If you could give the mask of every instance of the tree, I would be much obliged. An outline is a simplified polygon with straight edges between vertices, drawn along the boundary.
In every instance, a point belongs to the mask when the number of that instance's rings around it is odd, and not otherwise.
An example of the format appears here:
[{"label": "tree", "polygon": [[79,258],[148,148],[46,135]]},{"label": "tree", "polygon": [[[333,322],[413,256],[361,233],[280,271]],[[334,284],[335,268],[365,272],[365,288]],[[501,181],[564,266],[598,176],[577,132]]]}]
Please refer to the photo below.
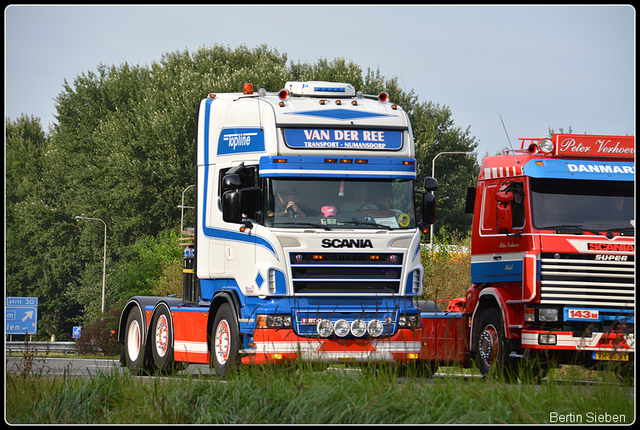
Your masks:
[{"label": "tree", "polygon": [[68,224],[60,223],[60,213],[51,203],[55,199],[55,189],[47,179],[47,154],[50,149],[50,140],[42,130],[39,118],[22,116],[15,121],[6,118],[6,210],[6,294],[10,296],[39,297],[38,334],[43,337],[66,332],[70,335],[74,320],[70,317],[78,314],[78,304],[67,292],[67,286],[77,272],[74,262],[67,259],[66,255],[73,255],[69,246],[72,242],[73,232],[68,229]]}]

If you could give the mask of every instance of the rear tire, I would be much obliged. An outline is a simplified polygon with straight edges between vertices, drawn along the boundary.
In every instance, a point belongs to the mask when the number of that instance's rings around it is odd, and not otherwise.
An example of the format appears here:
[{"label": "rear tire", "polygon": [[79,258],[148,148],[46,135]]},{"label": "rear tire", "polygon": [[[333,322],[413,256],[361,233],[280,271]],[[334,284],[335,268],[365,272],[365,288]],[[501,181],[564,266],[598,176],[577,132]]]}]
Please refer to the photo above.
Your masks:
[{"label": "rear tire", "polygon": [[235,372],[239,363],[239,331],[235,314],[228,303],[224,303],[218,310],[215,317],[210,336],[211,348],[211,367],[215,369],[217,375],[221,377],[225,377]]},{"label": "rear tire", "polygon": [[134,306],[129,313],[127,320],[125,331],[124,348],[124,352],[125,364],[133,374],[140,374],[144,371],[145,357],[144,350],[145,348],[143,336],[144,328],[144,323],[142,317],[138,308]]},{"label": "rear tire", "polygon": [[159,308],[154,316],[151,327],[153,337],[151,349],[154,363],[158,371],[166,373],[175,370],[173,342],[174,335],[172,323],[169,310],[164,306]]}]

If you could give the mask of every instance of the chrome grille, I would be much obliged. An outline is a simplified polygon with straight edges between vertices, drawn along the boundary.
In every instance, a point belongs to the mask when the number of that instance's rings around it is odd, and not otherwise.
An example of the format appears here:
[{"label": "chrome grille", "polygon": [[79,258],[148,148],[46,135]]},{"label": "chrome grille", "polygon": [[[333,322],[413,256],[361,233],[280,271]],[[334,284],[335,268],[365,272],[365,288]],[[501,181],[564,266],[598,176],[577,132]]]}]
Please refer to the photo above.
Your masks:
[{"label": "chrome grille", "polygon": [[399,292],[401,281],[403,254],[382,253],[378,254],[368,253],[290,253],[291,271],[294,290],[296,294],[372,293],[377,294],[395,294]]},{"label": "chrome grille", "polygon": [[634,278],[635,261],[632,255],[619,255],[620,260],[601,260],[594,254],[561,254],[543,253],[540,260],[541,268],[540,278],[541,282],[541,304],[550,304],[576,307],[618,310],[633,310],[635,304],[634,293],[635,289]]}]

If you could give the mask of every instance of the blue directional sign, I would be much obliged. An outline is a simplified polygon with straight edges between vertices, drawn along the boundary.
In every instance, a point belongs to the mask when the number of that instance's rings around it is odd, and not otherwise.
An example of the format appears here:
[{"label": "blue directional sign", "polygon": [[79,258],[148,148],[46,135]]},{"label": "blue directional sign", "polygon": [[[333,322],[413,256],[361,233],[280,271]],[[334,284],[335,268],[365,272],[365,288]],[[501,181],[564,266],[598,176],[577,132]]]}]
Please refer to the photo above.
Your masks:
[{"label": "blue directional sign", "polygon": [[37,325],[38,297],[7,297],[6,308],[6,325],[5,334],[28,334],[30,335],[37,334]]},{"label": "blue directional sign", "polygon": [[81,336],[81,326],[74,326],[72,332],[72,338],[75,339],[79,339]]}]

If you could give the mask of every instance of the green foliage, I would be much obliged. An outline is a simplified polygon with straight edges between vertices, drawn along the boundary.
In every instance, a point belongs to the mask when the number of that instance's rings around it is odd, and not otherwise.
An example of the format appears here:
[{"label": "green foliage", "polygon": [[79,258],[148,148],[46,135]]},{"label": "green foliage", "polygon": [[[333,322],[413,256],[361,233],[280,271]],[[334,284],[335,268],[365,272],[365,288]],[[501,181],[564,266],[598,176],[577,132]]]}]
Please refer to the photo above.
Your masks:
[{"label": "green foliage", "polygon": [[[181,192],[194,181],[193,156],[197,106],[208,93],[241,91],[244,82],[252,82],[255,87],[278,92],[287,80],[327,80],[349,82],[366,94],[375,94],[387,89],[392,99],[409,113],[417,143],[418,187],[430,170],[431,158],[441,151],[471,151],[477,145],[468,133],[455,126],[450,108],[420,101],[414,93],[402,90],[396,78],[388,79],[369,69],[363,74],[361,67],[343,58],[333,60],[321,59],[313,64],[288,62],[287,56],[265,45],[250,49],[242,45],[236,49],[216,45],[191,51],[168,52],[150,65],[98,65],[96,70],[81,73],[71,82],[65,81],[56,101],[56,122],[45,136],[38,119],[22,117],[15,121],[6,118],[7,190],[7,294],[40,297],[39,336],[46,338],[54,333],[61,340],[70,336],[72,326],[93,320],[98,314],[101,299],[104,230],[101,222],[74,220],[77,215],[101,219],[107,223],[107,258],[106,307],[121,306],[123,298],[133,294],[178,293],[180,254],[172,264],[145,255],[151,248],[159,252],[167,237],[153,239],[161,233],[179,227]],[[438,193],[438,230],[442,225],[449,231],[467,231],[471,220],[462,211],[465,188],[475,180],[477,168],[472,158],[464,155],[438,158],[437,175],[442,188]]]},{"label": "green foliage", "polygon": [[557,423],[557,416],[581,415],[584,424],[592,417],[615,416],[626,424],[634,422],[635,414],[633,390],[614,380],[588,386],[578,386],[552,380],[539,385],[520,380],[512,384],[478,378],[462,379],[447,377],[430,381],[409,378],[400,380],[391,368],[385,368],[374,378],[367,372],[356,369],[317,371],[301,368],[294,372],[272,367],[245,368],[236,376],[222,383],[203,377],[184,379],[144,379],[131,377],[130,373],[119,374],[114,370],[87,378],[21,377],[17,375],[7,375],[6,390],[6,421],[11,424],[269,424],[544,424]]},{"label": "green foliage", "polygon": [[[165,296],[170,293],[175,294],[182,294],[182,253],[183,249],[178,242],[178,235],[174,229],[162,232],[156,236],[149,236],[139,239],[135,245],[130,248],[128,254],[110,274],[108,284],[118,288],[111,288],[108,294],[109,302],[118,309],[122,309],[130,297],[138,295],[156,295]],[[157,291],[160,286],[167,284],[166,273],[171,273],[174,277],[168,282],[174,290],[168,291]],[[181,270],[170,270],[176,267]]]},{"label": "green foliage", "polygon": [[427,246],[422,247],[421,258],[424,269],[424,277],[423,292],[419,299],[424,300],[443,301],[440,306],[445,310],[450,300],[465,296],[467,290],[471,285],[470,266],[471,262],[470,247],[470,237],[462,238],[457,234],[449,234],[443,227],[438,235],[434,235],[434,246],[431,248]]}]

